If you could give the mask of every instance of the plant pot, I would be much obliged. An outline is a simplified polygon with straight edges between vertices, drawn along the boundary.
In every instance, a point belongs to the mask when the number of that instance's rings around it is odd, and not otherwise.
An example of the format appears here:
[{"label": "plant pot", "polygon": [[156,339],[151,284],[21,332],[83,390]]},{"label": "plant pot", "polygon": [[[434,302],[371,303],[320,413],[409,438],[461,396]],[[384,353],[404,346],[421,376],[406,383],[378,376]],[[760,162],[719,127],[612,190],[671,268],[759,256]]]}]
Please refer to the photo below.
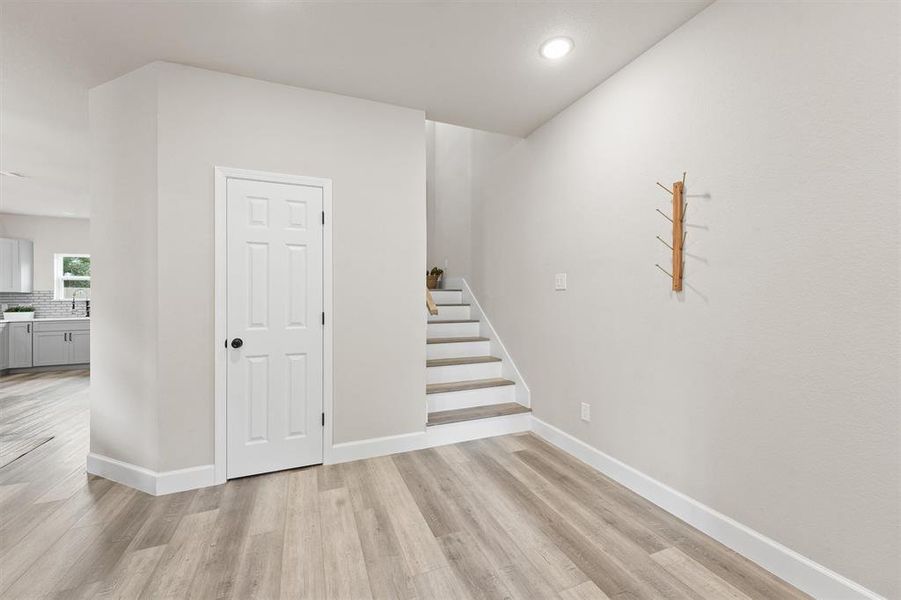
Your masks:
[{"label": "plant pot", "polygon": [[30,311],[28,312],[4,312],[3,317],[5,321],[30,321],[34,319],[34,311]]},{"label": "plant pot", "polygon": [[440,275],[427,275],[427,279],[426,283],[429,290],[434,290],[438,288],[438,284],[440,279]]}]

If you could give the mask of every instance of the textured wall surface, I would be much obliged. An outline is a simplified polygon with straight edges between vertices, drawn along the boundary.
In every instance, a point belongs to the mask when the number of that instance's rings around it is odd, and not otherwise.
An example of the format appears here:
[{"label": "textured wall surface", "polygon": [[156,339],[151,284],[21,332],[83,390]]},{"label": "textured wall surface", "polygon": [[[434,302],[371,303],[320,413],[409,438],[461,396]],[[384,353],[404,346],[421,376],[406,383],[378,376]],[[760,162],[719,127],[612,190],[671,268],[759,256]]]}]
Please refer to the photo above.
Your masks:
[{"label": "textured wall surface", "polygon": [[424,387],[425,317],[422,300],[426,248],[424,112],[165,63],[160,63],[159,160],[160,201],[159,222],[161,279],[160,312],[170,315],[160,326],[162,388],[161,432],[165,436],[163,468],[173,469],[212,461],[213,399],[213,166],[223,166],[327,178],[333,181],[333,314],[334,404],[334,441],[344,442],[423,430],[425,419]]},{"label": "textured wall surface", "polygon": [[[473,284],[480,300],[530,386],[535,415],[657,479],[889,598],[901,597],[899,582],[899,308],[899,9],[897,3],[716,3],[490,165],[478,179],[473,218]],[[654,236],[666,237],[671,225],[653,209],[668,210],[669,198],[654,182],[670,183],[687,176],[686,292],[676,295],[654,263],[666,264],[670,253]],[[554,272],[569,273],[569,291],[553,291]],[[581,402],[592,404],[590,424],[579,420]]]},{"label": "textured wall surface", "polygon": [[[147,322],[152,336],[138,348],[124,348],[117,339],[101,337],[92,347],[95,360],[103,353],[119,352],[115,371],[100,364],[91,383],[109,380],[116,374],[132,383],[147,364],[153,368],[147,391],[123,390],[120,399],[106,396],[112,386],[102,386],[98,405],[92,387],[92,448],[106,456],[165,471],[213,463],[214,438],[214,167],[220,166],[332,179],[332,218],[333,314],[334,421],[334,442],[344,442],[423,430],[425,422],[425,312],[422,301],[426,251],[424,117],[423,112],[172,64],[158,62],[92,90],[96,161],[92,223],[97,309],[92,329],[112,333],[110,326],[120,312],[131,315],[126,331]],[[100,445],[111,431],[94,414],[116,416],[126,428],[142,426],[131,403],[147,409],[158,429],[158,453],[142,462],[120,457],[136,455],[128,441]],[[128,302],[108,279],[134,253],[147,254],[147,292],[135,297],[143,302]],[[116,204],[130,179],[150,177],[142,189],[150,196]],[[138,120],[139,104],[126,102],[139,86],[146,87],[144,104],[153,111],[147,124]],[[126,240],[113,227],[124,224],[137,230]],[[127,159],[141,153],[151,155],[135,166]],[[147,125],[153,136],[143,136],[137,125]],[[134,125],[121,121],[134,114]]]},{"label": "textured wall surface", "polygon": [[91,125],[91,214],[92,292],[91,353],[91,452],[154,470],[159,470],[159,451],[158,355],[166,351],[159,348],[157,330],[162,315],[158,313],[157,166],[157,73],[151,64],[92,90],[90,97]]}]

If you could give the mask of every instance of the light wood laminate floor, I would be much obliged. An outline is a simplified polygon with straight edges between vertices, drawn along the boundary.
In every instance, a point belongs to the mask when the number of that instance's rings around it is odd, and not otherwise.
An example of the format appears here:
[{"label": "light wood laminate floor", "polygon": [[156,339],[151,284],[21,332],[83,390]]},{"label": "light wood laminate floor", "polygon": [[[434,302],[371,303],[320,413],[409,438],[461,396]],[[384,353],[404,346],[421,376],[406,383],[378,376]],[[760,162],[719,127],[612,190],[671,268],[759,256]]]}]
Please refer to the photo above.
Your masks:
[{"label": "light wood laminate floor", "polygon": [[407,598],[430,599],[531,598],[568,600],[670,598],[690,599],[803,598],[803,594],[663,511],[528,433],[331,466],[308,468],[237,480],[210,488],[156,498],[84,473],[88,446],[87,373],[72,371],[0,378],[0,433],[55,437],[0,470],[0,596],[7,598],[302,598],[325,599]]}]

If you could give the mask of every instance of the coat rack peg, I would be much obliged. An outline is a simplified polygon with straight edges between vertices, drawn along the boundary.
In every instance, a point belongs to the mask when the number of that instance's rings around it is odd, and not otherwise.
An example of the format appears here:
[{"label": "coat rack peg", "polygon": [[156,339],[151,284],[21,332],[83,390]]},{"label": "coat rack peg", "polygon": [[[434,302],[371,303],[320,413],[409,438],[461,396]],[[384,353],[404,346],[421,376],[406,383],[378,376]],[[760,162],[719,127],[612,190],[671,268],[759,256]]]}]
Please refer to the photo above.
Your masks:
[{"label": "coat rack peg", "polygon": [[684,188],[687,172],[683,172],[682,180],[673,182],[672,191],[658,181],[657,185],[672,194],[672,218],[657,208],[659,213],[672,223],[672,244],[668,243],[657,235],[657,239],[666,245],[672,251],[672,273],[668,272],[657,263],[656,267],[671,277],[673,291],[682,291],[682,284],[684,268],[683,252],[685,237],[684,222],[687,205],[684,200]]},{"label": "coat rack peg", "polygon": [[687,237],[687,232],[684,232],[682,238],[682,246],[681,246],[684,250],[685,241]]}]

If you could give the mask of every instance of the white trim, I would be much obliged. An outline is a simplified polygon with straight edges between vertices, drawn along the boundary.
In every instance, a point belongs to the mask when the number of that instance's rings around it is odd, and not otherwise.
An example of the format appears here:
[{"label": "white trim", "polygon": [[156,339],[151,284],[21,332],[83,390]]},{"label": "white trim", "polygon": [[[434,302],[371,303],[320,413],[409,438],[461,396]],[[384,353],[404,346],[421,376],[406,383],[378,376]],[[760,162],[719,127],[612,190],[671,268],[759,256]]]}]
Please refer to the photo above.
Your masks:
[{"label": "white trim", "polygon": [[215,485],[214,478],[214,465],[204,465],[171,471],[157,472],[149,469],[94,453],[88,453],[86,467],[87,472],[139,490],[155,496],[170,494]]},{"label": "white trim", "polygon": [[496,436],[529,431],[531,427],[530,413],[516,414],[429,427],[424,431],[336,444],[332,448],[329,463],[333,464],[383,456]]},{"label": "white trim", "polygon": [[516,400],[519,404],[530,407],[530,390],[510,354],[505,347],[500,337],[483,310],[468,283],[464,278],[449,278],[444,284],[451,288],[460,287],[463,291],[463,302],[471,304],[470,318],[480,320],[480,335],[490,338],[490,342],[493,353],[502,359],[502,372],[503,376],[515,382]]},{"label": "white trim", "polygon": [[327,464],[335,464],[357,460],[382,456],[421,449],[425,447],[425,431],[409,433],[335,444],[330,448]]},{"label": "white trim", "polygon": [[854,599],[885,600],[881,596],[746,526],[587,444],[538,418],[532,417],[532,431],[539,436],[694,527],[808,594],[816,598],[850,600]]},{"label": "white trim", "polygon": [[326,416],[323,432],[323,461],[327,463],[332,444],[333,386],[333,357],[332,234],[332,180],[328,179],[223,167],[216,166],[214,170],[214,240],[215,244],[214,261],[214,378],[214,482],[209,485],[224,483],[227,479],[226,462],[226,398],[227,352],[224,343],[227,337],[226,301],[227,295],[227,272],[226,185],[228,177],[260,181],[314,186],[323,188],[323,209],[326,221],[323,232],[323,310],[326,316],[323,332],[323,410]]}]

